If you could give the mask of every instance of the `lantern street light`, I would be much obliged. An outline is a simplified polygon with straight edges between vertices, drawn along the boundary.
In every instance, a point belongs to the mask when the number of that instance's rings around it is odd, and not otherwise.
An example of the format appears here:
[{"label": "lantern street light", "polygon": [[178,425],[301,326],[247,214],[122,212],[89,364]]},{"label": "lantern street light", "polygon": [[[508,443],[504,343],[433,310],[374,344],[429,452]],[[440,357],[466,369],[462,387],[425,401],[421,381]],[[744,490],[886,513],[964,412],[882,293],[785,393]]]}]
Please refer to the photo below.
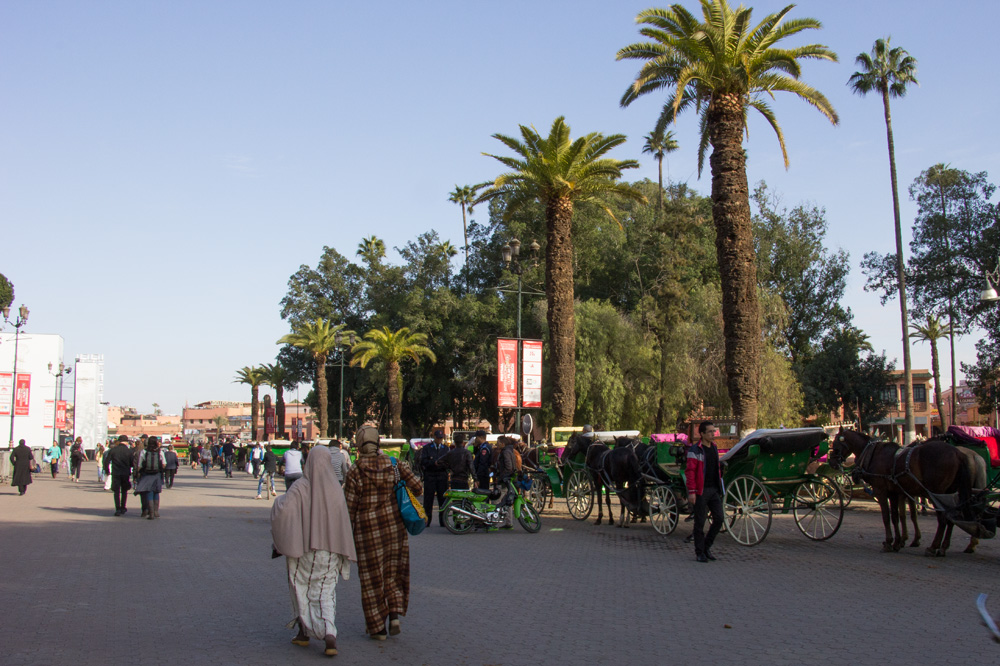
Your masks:
[{"label": "lantern street light", "polygon": [[1000,300],[1000,296],[998,296],[997,289],[1000,285],[1000,257],[998,257],[997,267],[992,271],[985,271],[986,289],[981,292],[981,301],[986,302],[995,302]]},{"label": "lantern street light", "polygon": [[[17,359],[19,336],[20,328],[24,326],[28,322],[29,311],[27,307],[22,304],[19,309],[18,316],[13,324],[15,331],[15,341],[13,371],[11,381],[11,396],[9,445],[12,449],[14,445],[14,422],[16,405],[17,385]],[[4,319],[7,323],[11,323],[9,318],[10,314],[10,308],[8,306],[3,308],[2,312]]]},{"label": "lantern street light", "polygon": [[347,345],[342,345],[345,340],[342,330],[338,330],[333,337],[340,356],[340,393],[338,427],[338,440],[342,440],[343,424],[344,388],[344,365],[346,349],[355,345],[357,341],[356,334],[352,331],[348,331]]},{"label": "lantern street light", "polygon": [[51,375],[58,379],[54,386],[53,417],[53,435],[54,441],[57,445],[60,443],[59,438],[60,433],[57,427],[57,422],[58,404],[61,397],[62,377],[71,373],[73,368],[67,367],[60,361],[58,367],[58,372],[53,372],[53,365],[50,361],[48,364],[48,370]]},{"label": "lantern street light", "polygon": [[[522,370],[521,365],[522,311],[522,294],[545,296],[544,292],[532,288],[525,289],[522,282],[523,266],[520,256],[521,242],[515,237],[501,248],[504,269],[517,276],[516,291],[511,284],[498,286],[498,291],[517,294],[517,352],[516,365],[519,374]],[[516,382],[517,405],[516,412],[518,425],[521,420],[522,386],[523,380]],[[537,266],[540,246],[534,239],[528,248],[533,266]]]}]

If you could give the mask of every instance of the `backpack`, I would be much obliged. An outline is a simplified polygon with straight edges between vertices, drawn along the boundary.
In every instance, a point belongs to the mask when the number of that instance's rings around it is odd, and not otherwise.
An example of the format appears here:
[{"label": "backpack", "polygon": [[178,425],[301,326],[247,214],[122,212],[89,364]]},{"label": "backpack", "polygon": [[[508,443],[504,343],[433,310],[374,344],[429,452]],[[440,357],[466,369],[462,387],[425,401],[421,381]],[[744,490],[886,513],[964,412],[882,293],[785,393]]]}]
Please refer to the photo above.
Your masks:
[{"label": "backpack", "polygon": [[158,474],[161,470],[161,464],[159,452],[154,452],[146,451],[145,454],[142,472],[148,474]]}]

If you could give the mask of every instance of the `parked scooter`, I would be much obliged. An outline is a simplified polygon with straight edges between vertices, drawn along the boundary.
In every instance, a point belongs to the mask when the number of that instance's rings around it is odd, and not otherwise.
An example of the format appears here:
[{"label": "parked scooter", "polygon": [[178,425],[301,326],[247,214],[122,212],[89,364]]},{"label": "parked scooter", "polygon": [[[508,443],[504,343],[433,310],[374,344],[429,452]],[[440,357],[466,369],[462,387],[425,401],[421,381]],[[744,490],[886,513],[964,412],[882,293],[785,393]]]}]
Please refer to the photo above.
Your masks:
[{"label": "parked scooter", "polygon": [[475,528],[493,531],[507,523],[508,515],[512,514],[528,533],[537,533],[540,529],[540,517],[538,512],[530,502],[523,497],[510,480],[506,482],[507,492],[503,493],[500,487],[495,486],[489,490],[482,489],[466,490],[448,490],[445,495],[447,500],[442,510],[445,527],[453,534],[466,534]]}]

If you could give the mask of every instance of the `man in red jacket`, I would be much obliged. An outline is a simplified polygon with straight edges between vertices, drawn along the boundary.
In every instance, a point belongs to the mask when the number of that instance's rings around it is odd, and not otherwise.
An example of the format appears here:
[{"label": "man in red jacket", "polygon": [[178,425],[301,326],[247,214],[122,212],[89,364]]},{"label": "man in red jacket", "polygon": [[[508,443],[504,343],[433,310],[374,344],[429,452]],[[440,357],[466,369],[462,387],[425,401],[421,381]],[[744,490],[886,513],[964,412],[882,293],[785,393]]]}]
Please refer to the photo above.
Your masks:
[{"label": "man in red jacket", "polygon": [[[703,563],[716,560],[710,549],[723,523],[723,485],[718,450],[714,441],[719,431],[711,421],[704,421],[699,426],[700,440],[687,448],[686,477],[689,502],[694,505],[694,539],[697,561]],[[711,511],[712,520],[708,533],[704,534],[704,525],[708,511]]]}]

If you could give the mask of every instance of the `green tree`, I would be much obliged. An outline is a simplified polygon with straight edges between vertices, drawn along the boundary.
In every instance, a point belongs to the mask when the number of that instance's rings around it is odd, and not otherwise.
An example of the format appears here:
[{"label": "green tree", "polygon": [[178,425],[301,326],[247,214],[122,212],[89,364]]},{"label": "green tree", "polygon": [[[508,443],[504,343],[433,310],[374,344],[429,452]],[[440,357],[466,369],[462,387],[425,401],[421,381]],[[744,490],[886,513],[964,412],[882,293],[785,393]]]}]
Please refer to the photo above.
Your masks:
[{"label": "green tree", "polygon": [[[923,324],[911,324],[914,339],[930,343],[932,362],[932,370],[935,387],[934,388],[935,405],[942,420],[942,426],[946,428],[948,424],[945,424],[941,388],[939,355],[937,341],[951,334],[950,326],[943,325],[939,316],[928,316]],[[952,424],[955,424],[955,414],[953,410],[952,415]],[[957,392],[953,389],[953,393]]]},{"label": "green tree", "polygon": [[754,27],[751,23],[751,8],[731,8],[727,0],[701,0],[704,22],[677,3],[668,8],[641,11],[636,20],[645,26],[639,32],[650,41],[629,45],[618,51],[617,58],[645,61],[636,78],[621,98],[622,107],[647,94],[666,90],[672,93],[664,106],[654,131],[661,131],[688,107],[700,110],[699,174],[709,145],[713,148],[711,157],[713,218],[716,229],[716,250],[721,277],[728,391],[742,432],[756,428],[760,377],[761,330],[743,137],[749,108],[760,112],[775,131],[787,168],[788,160],[782,131],[766,98],[777,92],[789,92],[809,103],[836,125],[838,118],[830,102],[817,90],[800,81],[800,60],[813,59],[836,61],[836,55],[824,45],[813,44],[792,48],[777,48],[775,44],[804,30],[821,28],[819,21],[807,18],[782,22],[794,5],[768,16]]},{"label": "green tree", "polygon": [[329,433],[328,406],[328,389],[326,371],[326,361],[330,354],[337,347],[336,336],[338,331],[343,335],[348,335],[352,332],[346,330],[343,324],[331,325],[330,321],[322,319],[316,319],[315,321],[302,324],[278,340],[276,344],[288,344],[304,349],[311,354],[315,363],[315,386],[318,402],[320,425],[320,437],[327,437]]},{"label": "green tree", "polygon": [[848,84],[855,93],[864,96],[871,92],[878,92],[882,99],[887,132],[896,244],[896,269],[901,318],[903,347],[905,418],[904,444],[911,442],[915,436],[915,427],[912,398],[913,394],[905,272],[898,189],[889,97],[902,98],[911,82],[916,84],[916,60],[900,47],[891,48],[889,38],[876,40],[870,53],[860,53],[854,62],[861,68],[850,77]]},{"label": "green tree", "polygon": [[14,288],[12,283],[2,274],[0,274],[0,309],[9,308],[14,299]]},{"label": "green tree", "polygon": [[234,383],[248,384],[251,388],[251,407],[252,437],[256,438],[259,418],[259,388],[265,381],[264,368],[260,366],[246,366],[238,371]]},{"label": "green tree", "polygon": [[465,261],[467,264],[469,257],[469,248],[467,216],[472,214],[477,196],[477,192],[489,183],[480,183],[482,184],[459,186],[456,184],[455,189],[450,193],[448,201],[461,205],[463,224],[463,230],[465,254]]},{"label": "green tree", "polygon": [[573,252],[573,226],[574,206],[584,203],[596,204],[612,215],[607,200],[612,194],[644,200],[642,193],[627,184],[618,182],[624,169],[638,167],[637,161],[606,158],[607,153],[625,142],[625,136],[590,133],[571,141],[569,127],[561,115],[553,123],[548,136],[543,138],[532,127],[520,126],[522,140],[500,134],[492,135],[518,156],[514,157],[491,155],[511,171],[499,176],[478,198],[477,202],[502,198],[505,205],[505,216],[538,200],[545,209],[546,233],[545,253],[547,312],[551,358],[552,403],[556,425],[572,425],[575,411],[575,346]]},{"label": "green tree", "polygon": [[217,441],[221,442],[223,435],[223,428],[229,424],[229,420],[227,416],[221,415],[217,415],[213,420],[216,426],[217,430]]},{"label": "green tree", "polygon": [[282,364],[279,359],[276,363],[263,365],[264,383],[273,388],[276,394],[275,405],[275,413],[277,424],[277,434],[279,439],[285,439],[285,407],[284,390],[295,388],[298,382],[292,372]]},{"label": "green tree", "polygon": [[663,175],[663,159],[669,153],[678,149],[680,144],[675,140],[673,131],[665,131],[660,130],[649,133],[645,137],[645,141],[642,152],[646,154],[651,154],[657,160],[658,166],[657,214],[659,216],[662,209]]},{"label": "green tree", "polygon": [[403,360],[408,359],[419,365],[421,358],[425,357],[432,363],[436,362],[436,356],[426,344],[426,335],[421,333],[411,333],[407,326],[395,331],[385,327],[368,331],[362,340],[351,348],[352,358],[350,362],[351,366],[360,365],[363,369],[373,360],[380,361],[386,367],[387,383],[387,391],[389,403],[392,437],[397,438],[402,436],[401,414],[403,381],[400,364]]}]

